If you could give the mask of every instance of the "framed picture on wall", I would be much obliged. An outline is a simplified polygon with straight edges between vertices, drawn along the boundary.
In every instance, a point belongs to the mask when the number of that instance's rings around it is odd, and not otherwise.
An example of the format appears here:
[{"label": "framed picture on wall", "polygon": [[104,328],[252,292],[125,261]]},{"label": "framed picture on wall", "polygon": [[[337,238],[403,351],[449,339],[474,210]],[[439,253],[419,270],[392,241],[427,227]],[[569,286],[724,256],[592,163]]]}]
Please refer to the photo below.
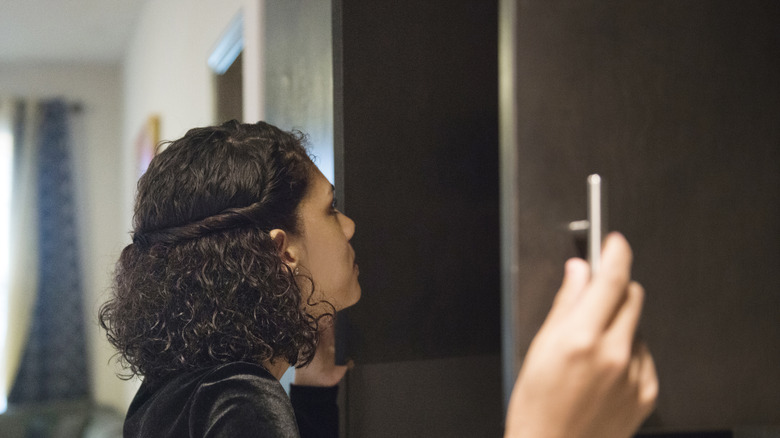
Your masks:
[{"label": "framed picture on wall", "polygon": [[136,140],[136,152],[137,174],[139,178],[145,172],[156,153],[157,144],[159,143],[160,129],[160,117],[157,115],[150,115],[147,119],[139,131]]}]

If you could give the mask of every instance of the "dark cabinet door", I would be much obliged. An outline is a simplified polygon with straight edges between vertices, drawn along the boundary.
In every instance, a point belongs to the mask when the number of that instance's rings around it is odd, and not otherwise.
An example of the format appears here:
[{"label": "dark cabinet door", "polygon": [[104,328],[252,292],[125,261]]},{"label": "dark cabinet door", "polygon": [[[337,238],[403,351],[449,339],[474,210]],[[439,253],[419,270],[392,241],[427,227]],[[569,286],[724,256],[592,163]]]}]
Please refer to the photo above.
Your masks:
[{"label": "dark cabinet door", "polygon": [[560,281],[564,259],[575,254],[571,237],[564,231],[567,221],[585,218],[585,177],[595,171],[607,177],[610,227],[626,234],[635,251],[634,277],[648,290],[641,331],[655,355],[661,386],[658,409],[646,426],[670,430],[713,429],[745,425],[780,424],[780,163],[780,6],[774,1],[528,1],[514,2],[512,27],[511,98],[501,111],[509,111],[511,123],[503,126],[513,146],[504,157],[512,161],[514,179],[510,229],[517,237],[504,269],[515,270],[506,300],[513,300],[510,333],[516,349],[508,376],[518,369],[527,345],[544,318]]},{"label": "dark cabinet door", "polygon": [[346,392],[346,431],[349,436],[393,437],[402,436],[501,436],[502,422],[500,374],[500,283],[498,179],[497,2],[480,0],[391,1],[379,0],[341,0],[334,3],[334,72],[337,194],[345,211],[358,224],[353,242],[360,268],[361,302],[339,315],[340,355],[357,363],[348,376]]},{"label": "dark cabinet door", "polygon": [[496,6],[482,1],[375,2],[342,0],[337,42],[340,46],[337,103],[339,115],[337,149],[339,188],[344,209],[358,224],[354,240],[364,292],[360,304],[346,312],[358,329],[349,331],[347,354],[358,362],[371,363],[499,353],[498,159]]}]

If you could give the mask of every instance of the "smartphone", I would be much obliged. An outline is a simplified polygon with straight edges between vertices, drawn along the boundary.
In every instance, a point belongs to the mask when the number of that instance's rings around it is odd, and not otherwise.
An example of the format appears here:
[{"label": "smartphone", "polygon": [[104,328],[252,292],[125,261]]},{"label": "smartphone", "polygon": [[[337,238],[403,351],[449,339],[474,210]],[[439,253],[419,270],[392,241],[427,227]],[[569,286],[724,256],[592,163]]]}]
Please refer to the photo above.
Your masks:
[{"label": "smartphone", "polygon": [[595,275],[599,271],[602,243],[607,231],[606,190],[606,185],[604,179],[598,174],[590,174],[587,179],[587,208],[588,212],[587,257],[591,270],[591,275]]}]

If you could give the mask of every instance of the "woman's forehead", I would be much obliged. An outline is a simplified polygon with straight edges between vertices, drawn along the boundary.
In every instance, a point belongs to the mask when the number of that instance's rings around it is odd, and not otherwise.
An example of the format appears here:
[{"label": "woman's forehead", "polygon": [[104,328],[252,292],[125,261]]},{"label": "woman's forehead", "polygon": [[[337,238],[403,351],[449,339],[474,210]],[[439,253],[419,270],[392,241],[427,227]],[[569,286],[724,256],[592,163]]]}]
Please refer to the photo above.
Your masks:
[{"label": "woman's forehead", "polygon": [[316,166],[312,166],[311,175],[311,183],[307,197],[314,198],[322,198],[327,197],[329,198],[334,191],[334,187],[321,172]]}]

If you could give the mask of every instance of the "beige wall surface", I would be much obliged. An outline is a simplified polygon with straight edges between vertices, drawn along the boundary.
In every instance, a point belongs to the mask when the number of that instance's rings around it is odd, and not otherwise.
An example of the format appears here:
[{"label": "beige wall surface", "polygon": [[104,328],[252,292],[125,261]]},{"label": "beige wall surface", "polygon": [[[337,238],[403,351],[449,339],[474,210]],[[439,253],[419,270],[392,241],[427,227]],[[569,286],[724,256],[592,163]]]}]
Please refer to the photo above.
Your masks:
[{"label": "beige wall surface", "polygon": [[[137,179],[136,139],[150,116],[158,116],[160,121],[160,140],[174,140],[184,135],[189,128],[214,124],[214,96],[212,72],[207,63],[208,58],[235,17],[241,14],[243,18],[244,38],[244,116],[248,120],[261,118],[259,72],[261,68],[261,33],[259,29],[262,0],[157,0],[148,2],[140,15],[122,62],[122,83],[120,91],[123,97],[122,118],[123,207],[120,220],[126,230],[130,229],[134,196]],[[131,392],[125,393],[125,403],[129,404],[135,391],[134,387]]]},{"label": "beige wall surface", "polygon": [[85,313],[94,400],[124,413],[138,386],[138,380],[127,382],[116,378],[117,366],[111,359],[114,352],[97,326],[97,311],[109,291],[113,267],[123,247],[128,243],[137,173],[136,139],[148,116],[157,115],[161,120],[160,139],[176,139],[192,127],[212,123],[213,106],[212,74],[206,61],[233,18],[240,13],[244,16],[245,60],[244,77],[252,81],[245,83],[244,112],[248,119],[260,119],[261,86],[258,73],[261,69],[261,33],[259,28],[262,0],[162,0],[146,3],[126,51],[119,64],[49,63],[0,63],[0,89],[3,95],[34,98],[63,97],[82,104],[83,109],[76,121],[74,135],[77,182],[77,199],[84,214],[80,224],[81,228],[85,295]]},{"label": "beige wall surface", "polygon": [[[260,61],[258,27],[261,2],[257,0],[166,0],[147,3],[140,17],[123,61],[123,91],[124,99],[123,126],[127,185],[130,192],[134,191],[137,178],[135,170],[135,139],[149,116],[156,115],[160,117],[160,140],[173,140],[183,136],[189,128],[213,124],[214,102],[212,76],[207,60],[234,17],[241,12],[244,17],[245,45],[244,53],[245,79],[249,68],[249,75],[256,77]],[[247,119],[258,118],[259,95],[257,83],[246,83],[244,100],[250,108],[244,110]],[[132,199],[128,198],[125,218],[130,218]]]}]

